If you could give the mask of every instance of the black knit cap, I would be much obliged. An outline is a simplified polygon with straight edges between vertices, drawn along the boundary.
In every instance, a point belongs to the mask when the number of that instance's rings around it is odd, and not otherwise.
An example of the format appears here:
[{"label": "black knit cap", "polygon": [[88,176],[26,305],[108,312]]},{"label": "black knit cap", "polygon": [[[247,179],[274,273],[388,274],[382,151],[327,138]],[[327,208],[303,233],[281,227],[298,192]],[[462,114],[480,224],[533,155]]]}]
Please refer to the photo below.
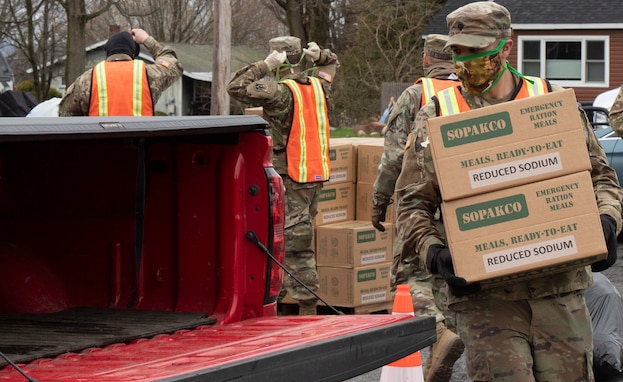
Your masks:
[{"label": "black knit cap", "polygon": [[131,34],[126,31],[116,33],[110,37],[105,45],[105,50],[108,57],[115,54],[124,54],[128,55],[133,58],[137,57],[140,52],[140,46],[134,40]]}]

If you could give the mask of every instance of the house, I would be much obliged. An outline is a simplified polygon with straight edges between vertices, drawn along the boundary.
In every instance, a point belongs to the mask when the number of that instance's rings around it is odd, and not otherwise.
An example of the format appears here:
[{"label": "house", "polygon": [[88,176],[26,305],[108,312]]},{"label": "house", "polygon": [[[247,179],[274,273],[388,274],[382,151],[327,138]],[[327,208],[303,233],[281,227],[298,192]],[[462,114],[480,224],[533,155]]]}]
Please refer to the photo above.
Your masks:
[{"label": "house", "polygon": [[[186,115],[210,115],[212,72],[214,47],[210,45],[184,44],[178,43],[162,43],[173,48],[184,69],[182,78],[165,90],[157,103],[155,108],[157,113],[162,114],[179,116]],[[261,60],[266,56],[266,51],[238,45],[231,47],[231,58],[230,69],[232,73],[247,64]],[[86,48],[86,69],[90,68],[106,57],[104,48],[106,40],[91,45]],[[51,86],[63,92],[68,85],[63,83],[64,67],[64,61],[56,63],[54,69],[55,74]],[[153,59],[147,50],[142,45],[139,58],[153,64]]]},{"label": "house", "polygon": [[[623,42],[623,9],[619,0],[588,1],[584,0],[495,0],[510,11],[513,31],[514,49],[509,58],[510,64],[524,74],[546,78],[559,85],[574,89],[578,101],[591,101],[600,93],[619,86],[623,83]],[[457,0],[448,0],[423,31],[424,35],[432,33],[447,34],[446,15],[458,8],[473,1]]]}]

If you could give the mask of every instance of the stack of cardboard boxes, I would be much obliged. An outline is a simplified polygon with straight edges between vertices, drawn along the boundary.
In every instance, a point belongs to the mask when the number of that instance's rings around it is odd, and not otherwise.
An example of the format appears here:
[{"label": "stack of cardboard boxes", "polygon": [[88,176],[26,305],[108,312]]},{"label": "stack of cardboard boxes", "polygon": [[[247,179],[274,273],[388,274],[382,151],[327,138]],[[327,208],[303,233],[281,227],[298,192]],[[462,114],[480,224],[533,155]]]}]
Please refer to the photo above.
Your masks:
[{"label": "stack of cardboard boxes", "polygon": [[605,258],[607,251],[602,231],[590,174],[591,166],[574,92],[570,89],[440,118],[433,118],[427,121],[431,150],[443,200],[442,209],[447,238],[456,274],[470,282],[482,282],[484,287],[581,266]]},{"label": "stack of cardboard boxes", "polygon": [[[372,187],[383,150],[383,138],[340,138],[331,140],[329,153],[331,164],[330,180],[325,183],[321,191],[318,206],[318,213],[314,221],[314,246],[316,253],[321,297],[332,306],[352,308],[354,312],[367,313],[378,310],[386,310],[391,307],[390,278],[390,269],[392,260],[393,228],[394,213],[393,206],[388,209],[386,231],[382,233],[376,230],[370,222]],[[262,108],[247,108],[244,114],[254,114],[262,116]],[[287,304],[297,302],[286,296],[283,302]],[[357,197],[357,188],[362,188],[362,197]],[[362,171],[360,177],[362,181],[358,181],[358,168]],[[360,218],[355,217],[358,210],[361,214]]]},{"label": "stack of cardboard boxes", "polygon": [[[316,227],[315,236],[317,261],[321,296],[331,305],[355,308],[373,304],[391,302],[390,283],[390,270],[392,258],[393,225],[388,223],[386,232],[379,232],[370,224],[371,190],[383,149],[383,140],[368,138],[341,138],[331,140],[331,180],[324,184],[318,208],[318,215],[315,221]],[[370,190],[366,192],[370,199],[360,197],[359,188],[368,186]],[[388,222],[393,221],[393,212],[388,218]],[[359,210],[362,215],[358,217]]]}]

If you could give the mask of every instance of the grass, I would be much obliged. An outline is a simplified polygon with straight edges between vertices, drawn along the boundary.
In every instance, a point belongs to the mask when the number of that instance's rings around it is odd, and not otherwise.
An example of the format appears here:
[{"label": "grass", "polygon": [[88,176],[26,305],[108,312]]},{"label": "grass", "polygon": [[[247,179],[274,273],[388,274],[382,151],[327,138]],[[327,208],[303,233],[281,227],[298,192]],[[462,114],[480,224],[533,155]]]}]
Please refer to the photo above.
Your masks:
[{"label": "grass", "polygon": [[356,134],[352,128],[348,127],[344,128],[331,128],[330,134],[330,138],[335,138],[356,137],[372,137],[377,138],[379,137],[378,133],[377,135],[372,135],[368,134],[360,135]]}]

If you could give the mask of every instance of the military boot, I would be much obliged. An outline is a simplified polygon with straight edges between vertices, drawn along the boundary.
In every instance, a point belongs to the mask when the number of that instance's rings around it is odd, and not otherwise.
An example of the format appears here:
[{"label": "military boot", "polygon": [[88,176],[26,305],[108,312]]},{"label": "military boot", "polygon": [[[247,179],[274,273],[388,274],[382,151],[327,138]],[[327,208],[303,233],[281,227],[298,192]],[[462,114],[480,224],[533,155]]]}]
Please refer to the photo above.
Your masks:
[{"label": "military boot", "polygon": [[299,302],[299,315],[317,315],[317,302],[315,301],[308,301],[302,300],[300,301]]},{"label": "military boot", "polygon": [[424,373],[424,378],[425,382],[448,382],[451,378],[454,364],[464,351],[464,344],[457,334],[448,329],[443,322],[439,322],[436,327],[437,341],[431,346],[429,356],[426,362]]}]

